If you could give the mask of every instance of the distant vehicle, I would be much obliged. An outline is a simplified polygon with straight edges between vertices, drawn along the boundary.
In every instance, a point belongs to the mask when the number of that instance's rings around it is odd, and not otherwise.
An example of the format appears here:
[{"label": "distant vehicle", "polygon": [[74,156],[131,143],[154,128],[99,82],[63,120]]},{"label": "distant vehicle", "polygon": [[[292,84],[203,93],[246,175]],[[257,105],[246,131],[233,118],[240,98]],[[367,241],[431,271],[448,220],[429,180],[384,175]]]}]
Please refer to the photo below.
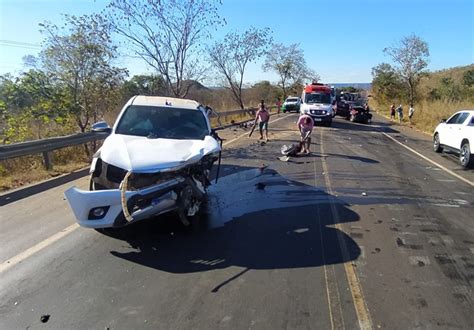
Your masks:
[{"label": "distant vehicle", "polygon": [[301,103],[301,99],[298,97],[289,97],[284,101],[283,106],[283,111],[284,113],[294,111],[299,112]]},{"label": "distant vehicle", "polygon": [[332,98],[331,93],[331,89],[329,86],[319,83],[314,82],[306,86],[305,87],[302,93],[300,111],[301,114],[306,114],[311,116],[316,124],[320,123],[327,126],[331,126],[332,122],[332,119],[334,115]]},{"label": "distant vehicle", "polygon": [[372,122],[372,114],[370,114],[369,110],[365,109],[365,107],[356,105],[351,105],[350,108],[350,115],[349,120],[352,122],[358,122],[368,124]]},{"label": "distant vehicle", "polygon": [[465,168],[470,168],[474,167],[474,110],[461,110],[452,115],[449,119],[442,121],[435,129],[433,135],[433,145],[434,151],[440,153],[445,149],[459,155],[459,164]]}]

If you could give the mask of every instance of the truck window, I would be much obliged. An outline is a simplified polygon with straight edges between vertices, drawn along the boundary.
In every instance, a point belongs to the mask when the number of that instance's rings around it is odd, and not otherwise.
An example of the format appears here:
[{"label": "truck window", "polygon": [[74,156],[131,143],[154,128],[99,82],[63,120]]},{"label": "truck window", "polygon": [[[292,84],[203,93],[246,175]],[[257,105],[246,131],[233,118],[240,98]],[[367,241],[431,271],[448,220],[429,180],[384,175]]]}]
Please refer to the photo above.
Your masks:
[{"label": "truck window", "polygon": [[305,99],[305,103],[312,104],[316,103],[331,104],[331,98],[330,94],[316,93],[312,93],[310,94],[306,94]]},{"label": "truck window", "polygon": [[456,124],[463,124],[466,119],[469,115],[469,113],[461,113],[461,114],[458,118],[456,122]]}]

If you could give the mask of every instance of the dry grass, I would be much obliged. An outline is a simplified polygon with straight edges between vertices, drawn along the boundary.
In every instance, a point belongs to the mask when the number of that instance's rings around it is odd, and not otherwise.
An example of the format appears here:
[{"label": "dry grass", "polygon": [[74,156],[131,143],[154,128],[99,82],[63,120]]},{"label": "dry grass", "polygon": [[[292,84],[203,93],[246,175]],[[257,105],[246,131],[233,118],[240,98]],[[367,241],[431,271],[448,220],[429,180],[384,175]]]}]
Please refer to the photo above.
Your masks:
[{"label": "dry grass", "polygon": [[75,146],[53,151],[53,170],[48,171],[44,168],[42,155],[27,156],[11,159],[0,162],[0,191],[4,191],[16,188],[36,182],[44,180],[64,174],[83,168],[89,165],[90,161],[86,155],[83,146]]},{"label": "dry grass", "polygon": [[[469,101],[455,102],[451,103],[442,101],[426,101],[426,100],[414,105],[415,113],[412,119],[412,126],[413,126],[426,133],[431,134],[436,126],[440,121],[442,119],[446,119],[451,116],[455,112],[464,109],[474,109],[474,101]],[[390,104],[380,104],[372,98],[370,101],[371,107],[377,111],[377,113],[381,114],[390,119]],[[403,125],[410,125],[408,117],[408,105],[404,105],[404,114]]]},{"label": "dry grass", "polygon": [[[463,75],[469,70],[474,70],[474,64],[466,66],[461,66],[438,71],[430,73],[421,79],[420,83],[417,89],[418,95],[422,100],[414,105],[415,112],[412,121],[412,125],[418,129],[431,135],[434,129],[441,119],[446,119],[457,111],[464,109],[474,109],[474,95],[467,93],[463,101],[455,102],[450,102],[441,100],[435,101],[431,101],[427,100],[430,90],[441,88],[441,82],[443,78],[451,78],[455,84],[462,87],[463,81]],[[390,103],[381,103],[370,97],[370,105],[379,113],[389,118],[390,116]],[[404,103],[404,116],[403,125],[409,125],[408,113],[409,105]],[[397,106],[400,100],[389,100]],[[474,93],[472,86],[470,92]]]}]

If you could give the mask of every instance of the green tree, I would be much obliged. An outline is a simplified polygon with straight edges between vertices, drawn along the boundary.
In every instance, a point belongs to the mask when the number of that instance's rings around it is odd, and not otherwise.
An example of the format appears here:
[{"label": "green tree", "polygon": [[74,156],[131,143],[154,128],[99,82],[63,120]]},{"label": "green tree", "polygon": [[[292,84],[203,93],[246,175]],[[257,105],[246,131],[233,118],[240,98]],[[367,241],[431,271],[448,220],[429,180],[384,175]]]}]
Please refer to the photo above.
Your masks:
[{"label": "green tree", "polygon": [[3,143],[19,142],[31,138],[41,139],[49,134],[49,128],[55,127],[55,122],[60,115],[61,109],[57,106],[60,96],[55,88],[51,83],[51,79],[43,72],[39,70],[31,70],[23,73],[18,77],[14,79],[7,76],[2,77],[0,84],[0,99],[3,105],[2,123]]},{"label": "green tree", "polygon": [[207,50],[210,62],[214,67],[221,79],[220,83],[224,87],[230,90],[233,99],[240,108],[244,110],[244,105],[242,93],[244,75],[247,68],[248,64],[255,61],[268,53],[268,45],[272,43],[271,31],[267,28],[259,29],[251,27],[243,33],[231,32],[227,34],[222,41],[217,41]]},{"label": "green tree", "polygon": [[459,85],[455,83],[453,79],[450,77],[443,77],[440,82],[440,88],[438,89],[441,95],[441,97],[450,102],[457,101],[461,100],[462,96],[462,91]]},{"label": "green tree", "polygon": [[127,99],[135,95],[139,95],[160,96],[166,95],[166,84],[164,80],[161,76],[157,75],[135,75],[129,80],[124,82],[123,87],[122,86],[124,97]]},{"label": "green tree", "polygon": [[247,101],[251,100],[250,101],[256,104],[262,99],[272,101],[276,101],[277,98],[281,98],[281,90],[278,86],[272,85],[268,80],[263,80],[253,85],[246,93],[247,97],[246,98]]},{"label": "green tree", "polygon": [[353,87],[354,86],[345,86],[347,87],[342,87],[337,89],[344,92],[353,93],[357,93],[362,91],[362,89]]},{"label": "green tree", "polygon": [[416,95],[416,88],[421,78],[424,73],[428,63],[429,51],[428,44],[419,37],[415,35],[404,37],[394,46],[385,48],[383,51],[392,58],[393,61],[396,65],[397,72],[402,80],[406,85],[408,89],[408,93],[409,103],[414,103]]},{"label": "green tree", "polygon": [[307,66],[302,49],[300,48],[298,44],[293,44],[286,46],[280,43],[272,44],[271,50],[267,53],[263,68],[266,71],[272,71],[278,74],[279,78],[278,84],[281,88],[283,93],[283,98],[286,98],[290,87],[296,83],[302,83],[305,79],[313,81],[319,80],[319,76]]},{"label": "green tree", "polygon": [[403,89],[403,83],[399,75],[395,69],[390,64],[382,63],[371,69],[373,78],[372,83],[372,88],[375,94],[375,98],[382,103],[393,102],[393,100],[401,98],[403,96],[401,92]]},{"label": "green tree", "polygon": [[466,86],[470,87],[474,85],[474,70],[469,70],[465,72],[463,76],[463,82]]},{"label": "green tree", "polygon": [[200,80],[205,70],[201,63],[202,42],[211,35],[209,30],[214,27],[223,24],[223,20],[219,17],[216,2],[211,0],[111,0],[108,6],[107,17],[116,32],[127,40],[136,54],[165,78],[168,94],[177,97],[185,97],[191,85],[184,83],[188,80]]},{"label": "green tree", "polygon": [[47,22],[40,24],[42,31],[46,36],[44,43],[45,47],[40,55],[42,66],[47,73],[55,77],[57,87],[66,91],[62,98],[64,103],[63,108],[68,110],[69,114],[73,116],[81,132],[85,132],[89,125],[117,102],[111,95],[117,91],[126,74],[126,70],[111,65],[116,56],[116,47],[113,43],[110,34],[110,27],[99,15],[83,16],[78,17],[65,15],[65,25],[61,28],[51,23]]}]

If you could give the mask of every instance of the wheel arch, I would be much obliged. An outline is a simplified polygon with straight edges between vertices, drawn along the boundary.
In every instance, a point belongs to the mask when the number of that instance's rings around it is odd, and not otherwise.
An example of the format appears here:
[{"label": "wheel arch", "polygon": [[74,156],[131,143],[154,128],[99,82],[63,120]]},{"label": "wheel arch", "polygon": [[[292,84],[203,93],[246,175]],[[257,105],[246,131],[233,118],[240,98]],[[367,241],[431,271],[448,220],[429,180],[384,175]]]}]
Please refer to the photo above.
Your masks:
[{"label": "wheel arch", "polygon": [[[471,146],[470,142],[468,138],[463,138],[459,147],[461,149],[462,146],[466,143],[470,144],[468,145]],[[473,149],[471,148],[470,148],[471,150]]]}]

